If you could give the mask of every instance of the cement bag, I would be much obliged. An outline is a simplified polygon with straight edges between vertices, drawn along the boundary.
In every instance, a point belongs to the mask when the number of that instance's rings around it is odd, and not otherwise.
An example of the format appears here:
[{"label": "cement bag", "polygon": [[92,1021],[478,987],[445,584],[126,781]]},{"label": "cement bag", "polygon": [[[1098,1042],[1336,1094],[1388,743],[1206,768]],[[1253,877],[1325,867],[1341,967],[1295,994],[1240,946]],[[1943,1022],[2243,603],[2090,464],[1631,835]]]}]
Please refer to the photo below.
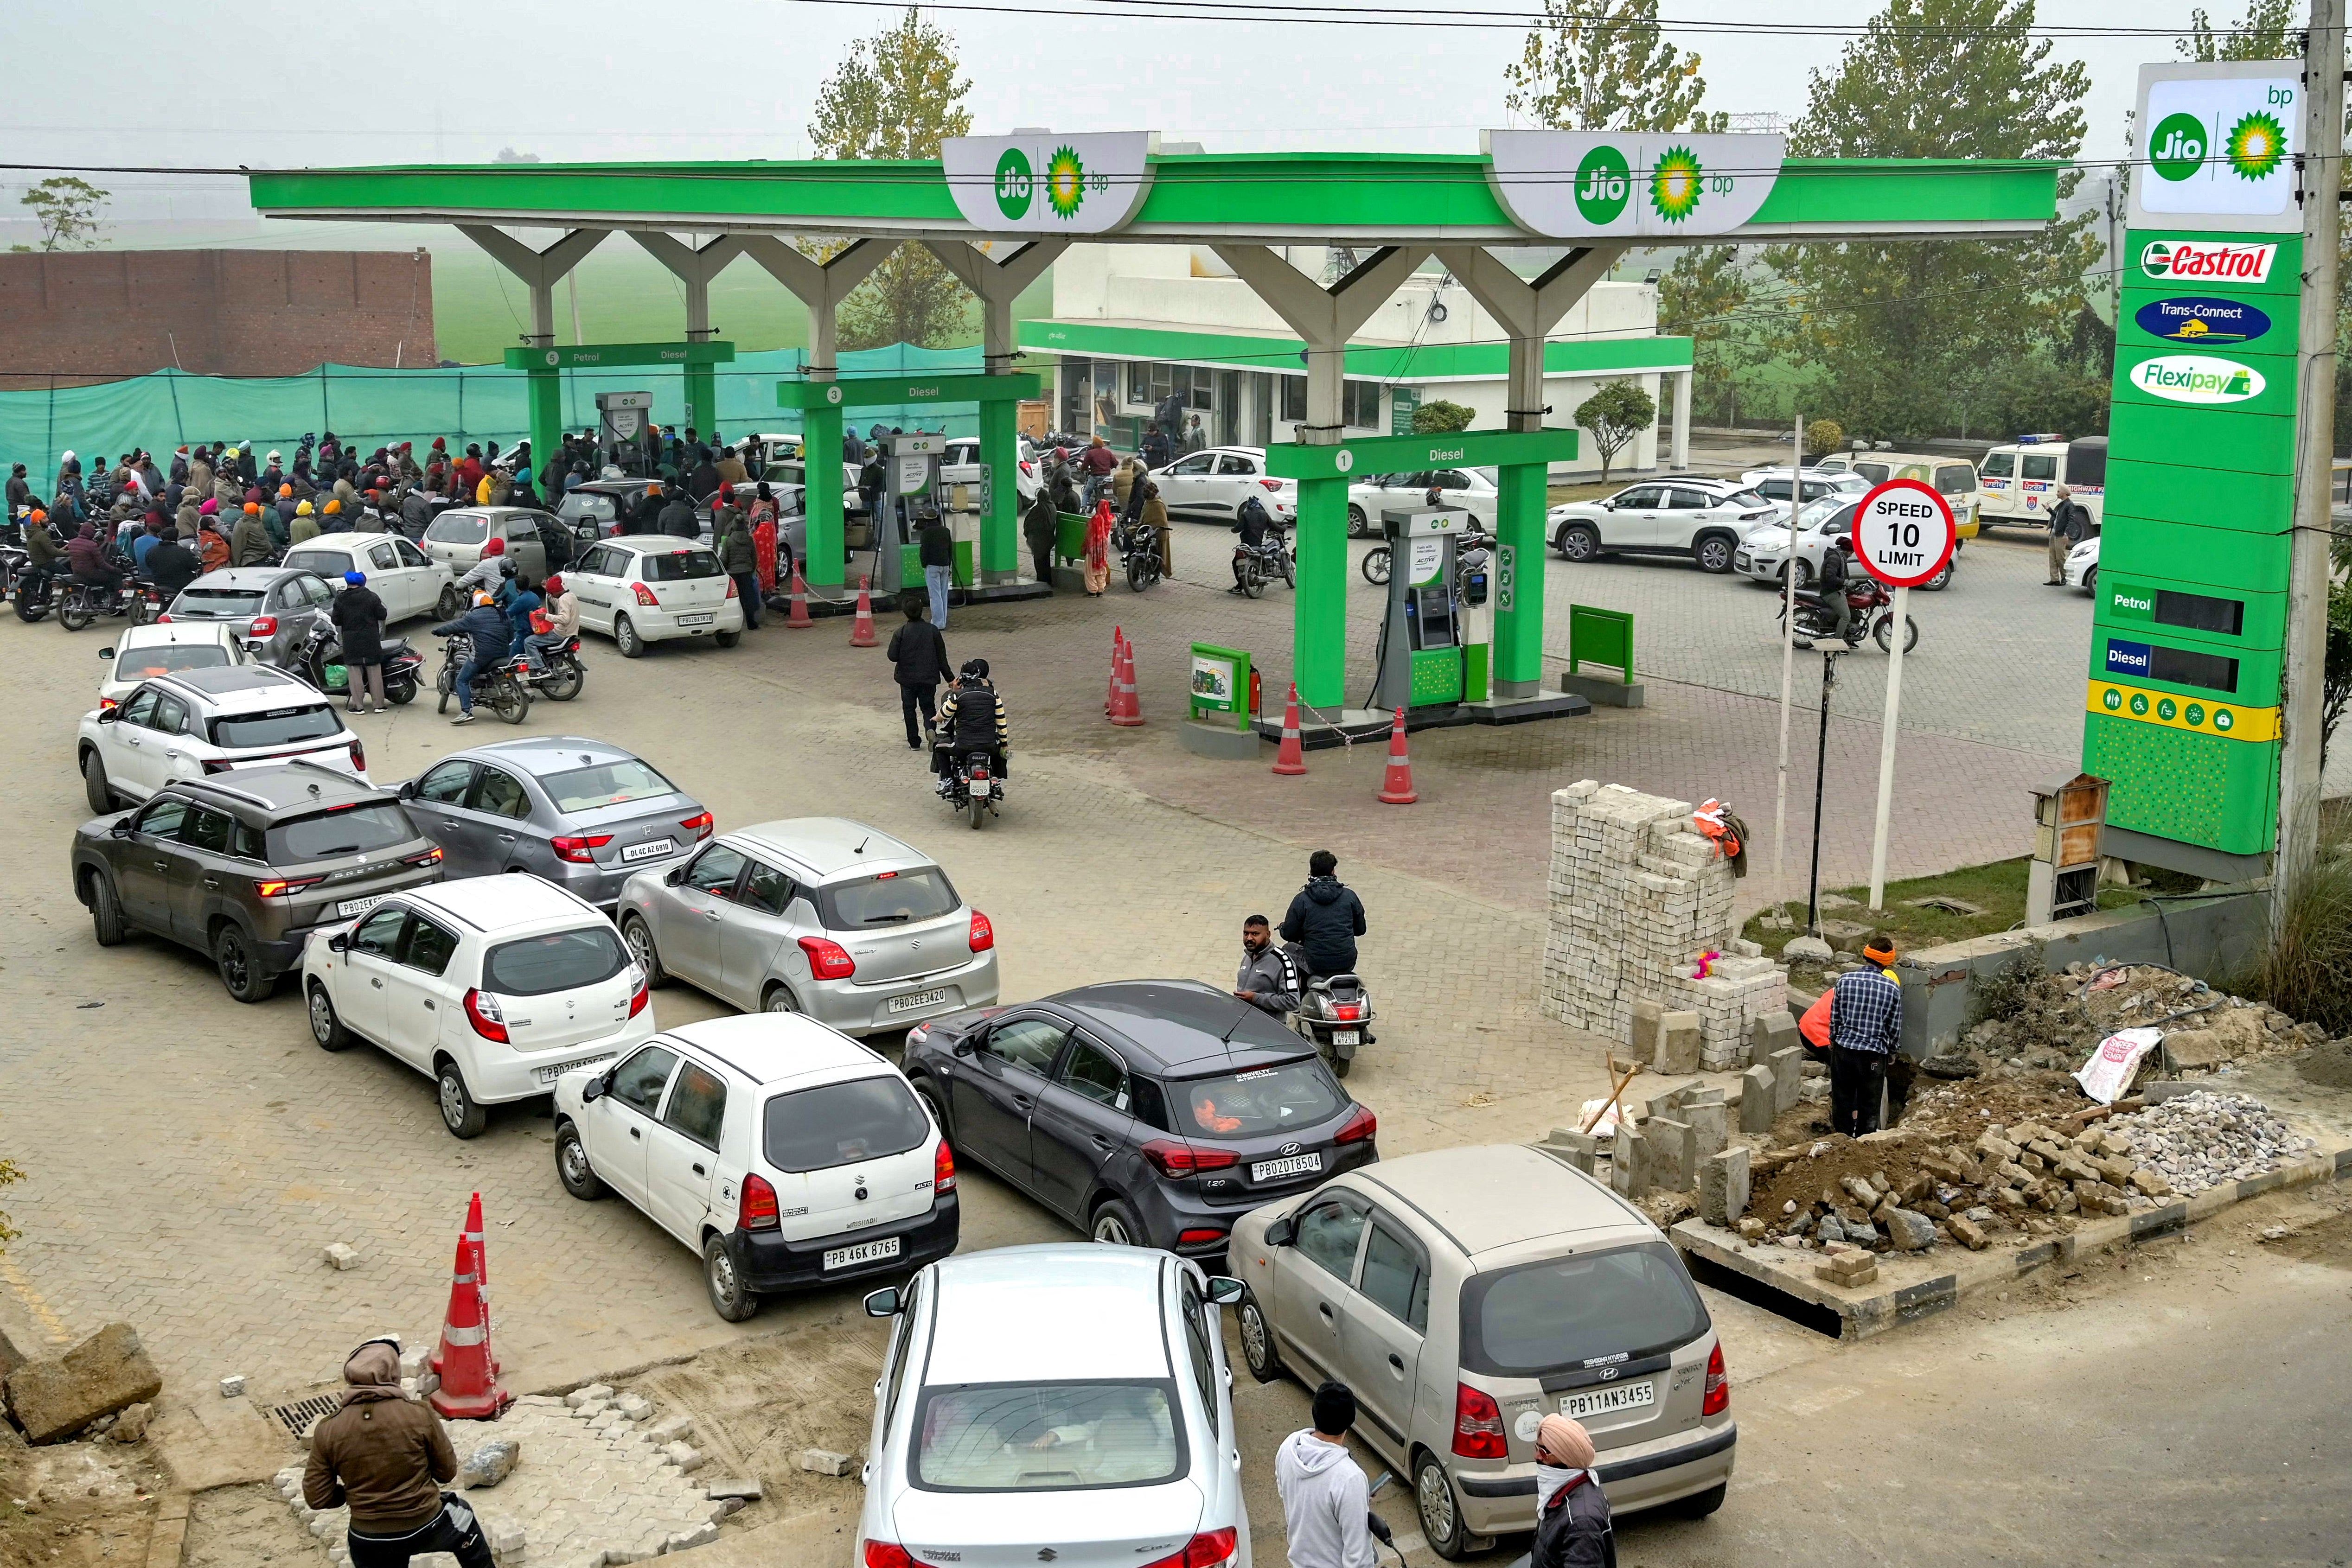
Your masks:
[{"label": "cement bag", "polygon": [[2113,1104],[2130,1087],[2142,1059],[2159,1043],[2163,1031],[2151,1026],[2124,1030],[2104,1040],[2084,1068],[2073,1075],[2087,1095],[2102,1104]]},{"label": "cement bag", "polygon": [[1613,1139],[1618,1128],[1619,1109],[1617,1104],[1604,1099],[1592,1099],[1583,1103],[1580,1108],[1579,1125],[1599,1114],[1599,1118],[1586,1130],[1596,1139]]}]

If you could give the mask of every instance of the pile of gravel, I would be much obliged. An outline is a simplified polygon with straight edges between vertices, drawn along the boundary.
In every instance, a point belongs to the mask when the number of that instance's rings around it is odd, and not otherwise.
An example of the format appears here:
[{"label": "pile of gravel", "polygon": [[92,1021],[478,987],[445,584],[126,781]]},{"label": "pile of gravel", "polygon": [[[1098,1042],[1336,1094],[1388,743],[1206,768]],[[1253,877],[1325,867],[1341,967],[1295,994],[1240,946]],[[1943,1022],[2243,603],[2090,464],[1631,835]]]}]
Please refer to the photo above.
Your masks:
[{"label": "pile of gravel", "polygon": [[2315,1148],[2314,1139],[2297,1136],[2261,1102],[2244,1095],[2200,1091],[2168,1099],[2141,1112],[2112,1119],[2109,1129],[2130,1138],[2136,1161],[2158,1170],[2175,1190],[2187,1195],[2264,1173]]}]

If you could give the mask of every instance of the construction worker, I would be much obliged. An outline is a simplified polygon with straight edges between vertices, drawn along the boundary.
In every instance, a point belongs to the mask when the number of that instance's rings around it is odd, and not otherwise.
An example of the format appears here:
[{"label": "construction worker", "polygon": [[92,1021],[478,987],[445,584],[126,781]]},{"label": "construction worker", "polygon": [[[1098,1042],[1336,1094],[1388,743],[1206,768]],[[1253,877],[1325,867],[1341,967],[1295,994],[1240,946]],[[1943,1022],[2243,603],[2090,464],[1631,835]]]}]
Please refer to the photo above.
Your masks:
[{"label": "construction worker", "polygon": [[1854,1138],[1878,1130],[1886,1073],[1899,1046],[1903,1012],[1901,988],[1889,975],[1897,955],[1894,941],[1882,934],[1873,934],[1865,942],[1863,954],[1865,967],[1838,977],[1831,995],[1830,1063],[1832,1131]]},{"label": "construction worker", "polygon": [[417,1554],[451,1552],[461,1568],[494,1568],[494,1560],[472,1510],[463,1499],[439,1490],[457,1476],[457,1462],[446,1430],[427,1404],[403,1396],[397,1345],[381,1338],[362,1343],[344,1363],[341,1407],[315,1426],[303,1483],[305,1501],[316,1511],[349,1505],[348,1542],[352,1568],[405,1568]]}]

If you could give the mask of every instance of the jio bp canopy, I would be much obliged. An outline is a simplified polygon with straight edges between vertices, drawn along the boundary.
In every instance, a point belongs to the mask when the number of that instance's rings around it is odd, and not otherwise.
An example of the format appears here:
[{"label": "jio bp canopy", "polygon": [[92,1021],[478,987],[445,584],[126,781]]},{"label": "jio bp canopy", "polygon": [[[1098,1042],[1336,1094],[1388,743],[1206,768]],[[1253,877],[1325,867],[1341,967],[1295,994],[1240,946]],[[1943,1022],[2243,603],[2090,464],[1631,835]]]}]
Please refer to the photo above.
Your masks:
[{"label": "jio bp canopy", "polygon": [[977,229],[998,233],[1102,235],[1123,229],[1139,212],[1150,187],[1158,131],[1129,131],[1065,135],[1033,130],[1006,136],[947,139],[941,144],[942,169],[961,217]]},{"label": "jio bp canopy", "polygon": [[1709,135],[1501,130],[1483,133],[1495,193],[1511,217],[1524,228],[1549,237],[1636,236],[1656,238],[1717,235],[1752,221],[1777,183],[1787,139],[1774,134]]}]

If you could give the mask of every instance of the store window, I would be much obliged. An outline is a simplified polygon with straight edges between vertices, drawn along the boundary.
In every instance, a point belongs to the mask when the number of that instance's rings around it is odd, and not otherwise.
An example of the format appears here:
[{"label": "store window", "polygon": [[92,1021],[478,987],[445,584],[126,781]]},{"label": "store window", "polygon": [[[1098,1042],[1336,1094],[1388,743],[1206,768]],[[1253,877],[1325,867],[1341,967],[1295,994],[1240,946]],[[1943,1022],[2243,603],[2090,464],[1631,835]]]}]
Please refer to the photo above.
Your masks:
[{"label": "store window", "polygon": [[1129,406],[1156,408],[1171,395],[1182,398],[1185,408],[1207,411],[1213,406],[1213,388],[1215,372],[1208,369],[1151,361],[1136,361],[1129,367],[1127,400]]},{"label": "store window", "polygon": [[[1349,428],[1381,429],[1381,383],[1369,381],[1349,380],[1343,382],[1342,423]],[[1287,375],[1281,377],[1281,421],[1304,423],[1307,419],[1307,379],[1303,376]]]}]

